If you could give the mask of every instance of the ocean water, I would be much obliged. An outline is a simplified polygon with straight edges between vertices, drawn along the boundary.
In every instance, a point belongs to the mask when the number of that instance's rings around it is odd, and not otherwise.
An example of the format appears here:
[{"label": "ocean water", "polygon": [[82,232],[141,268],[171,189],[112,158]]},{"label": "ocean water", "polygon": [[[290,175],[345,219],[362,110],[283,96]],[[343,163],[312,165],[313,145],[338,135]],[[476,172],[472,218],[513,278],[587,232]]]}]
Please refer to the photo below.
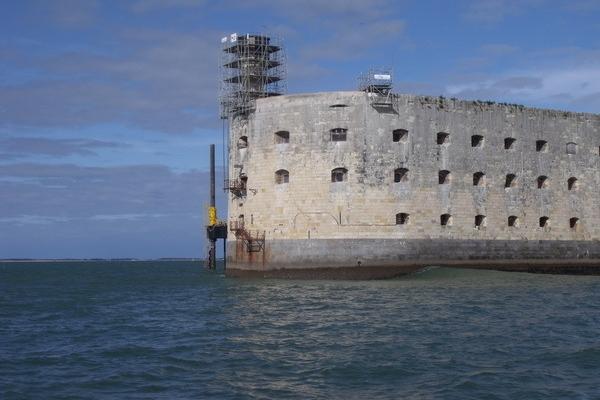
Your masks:
[{"label": "ocean water", "polygon": [[560,276],[433,268],[408,277],[384,281],[304,281],[231,279],[191,262],[0,263],[0,399],[310,399],[600,399],[600,277]]}]

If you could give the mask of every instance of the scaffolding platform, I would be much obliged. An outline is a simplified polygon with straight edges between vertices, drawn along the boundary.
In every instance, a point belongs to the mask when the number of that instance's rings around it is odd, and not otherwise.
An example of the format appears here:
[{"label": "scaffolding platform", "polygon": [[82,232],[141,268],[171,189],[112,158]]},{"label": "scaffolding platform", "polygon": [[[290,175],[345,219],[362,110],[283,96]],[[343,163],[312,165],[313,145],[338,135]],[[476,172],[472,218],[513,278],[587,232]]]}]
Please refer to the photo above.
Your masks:
[{"label": "scaffolding platform", "polygon": [[285,55],[279,40],[268,35],[258,34],[251,34],[239,35],[234,33],[221,39],[222,49],[222,57],[220,67],[220,89],[219,93],[220,109],[220,115],[223,120],[238,115],[246,115],[254,109],[256,99],[277,96],[285,93]]},{"label": "scaffolding platform", "polygon": [[393,110],[395,97],[392,92],[393,84],[393,74],[391,68],[373,68],[368,71],[359,77],[359,90],[367,93],[369,97],[371,105],[375,108]]}]

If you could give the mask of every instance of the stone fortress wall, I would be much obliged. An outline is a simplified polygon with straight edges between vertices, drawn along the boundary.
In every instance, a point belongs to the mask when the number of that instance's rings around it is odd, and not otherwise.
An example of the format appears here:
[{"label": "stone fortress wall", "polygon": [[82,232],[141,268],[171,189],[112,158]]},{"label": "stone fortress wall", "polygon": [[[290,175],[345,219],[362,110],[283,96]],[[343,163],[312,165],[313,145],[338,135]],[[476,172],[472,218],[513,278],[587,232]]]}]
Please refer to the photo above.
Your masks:
[{"label": "stone fortress wall", "polygon": [[236,117],[230,123],[230,179],[245,177],[248,190],[244,197],[229,196],[229,221],[242,221],[247,229],[265,232],[265,245],[262,252],[247,253],[234,233],[230,232],[228,243],[228,269],[269,270],[284,268],[371,267],[418,266],[474,260],[510,264],[510,260],[586,260],[595,263],[600,257],[600,115],[571,113],[518,106],[409,95],[396,95],[393,109],[372,107],[367,92],[331,92],[282,96],[258,100],[255,111],[246,118]]}]

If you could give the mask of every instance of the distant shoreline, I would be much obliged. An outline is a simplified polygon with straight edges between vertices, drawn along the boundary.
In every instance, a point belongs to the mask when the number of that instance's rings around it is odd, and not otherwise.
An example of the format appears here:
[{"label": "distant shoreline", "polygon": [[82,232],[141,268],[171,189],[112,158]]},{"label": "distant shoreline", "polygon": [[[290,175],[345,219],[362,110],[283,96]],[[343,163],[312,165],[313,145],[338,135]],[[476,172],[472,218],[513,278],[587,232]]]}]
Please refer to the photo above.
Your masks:
[{"label": "distant shoreline", "polygon": [[19,258],[15,259],[0,259],[0,263],[40,263],[63,262],[140,262],[163,261],[171,261],[194,262],[198,262],[205,260],[202,258],[167,258],[149,259],[127,258],[110,258],[106,259],[100,258],[78,259],[30,259]]}]

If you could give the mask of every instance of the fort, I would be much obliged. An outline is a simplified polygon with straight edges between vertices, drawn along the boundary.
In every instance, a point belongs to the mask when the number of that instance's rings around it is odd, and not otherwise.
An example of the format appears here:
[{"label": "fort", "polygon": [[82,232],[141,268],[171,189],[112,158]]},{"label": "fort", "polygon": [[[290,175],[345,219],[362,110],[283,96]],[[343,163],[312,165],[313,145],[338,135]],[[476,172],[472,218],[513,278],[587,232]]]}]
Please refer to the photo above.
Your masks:
[{"label": "fort", "polygon": [[409,273],[427,266],[454,266],[536,272],[600,274],[600,115],[529,108],[516,105],[391,93],[387,75],[371,74],[358,91],[259,96],[241,103],[228,102],[229,146],[227,269],[228,275],[346,278],[380,278]]}]

